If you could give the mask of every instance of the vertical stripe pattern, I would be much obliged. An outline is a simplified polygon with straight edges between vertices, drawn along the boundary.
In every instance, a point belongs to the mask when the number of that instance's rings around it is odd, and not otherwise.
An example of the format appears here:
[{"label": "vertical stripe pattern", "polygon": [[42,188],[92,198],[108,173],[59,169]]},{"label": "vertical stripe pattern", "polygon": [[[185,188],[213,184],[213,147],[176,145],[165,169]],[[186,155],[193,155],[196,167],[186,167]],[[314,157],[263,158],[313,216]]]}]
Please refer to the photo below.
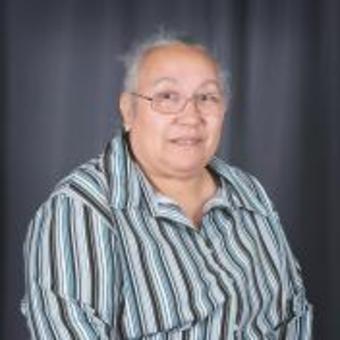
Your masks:
[{"label": "vertical stripe pattern", "polygon": [[157,194],[130,156],[125,137],[119,133],[99,157],[81,166],[59,183],[48,199],[38,210],[29,225],[24,247],[26,290],[22,303],[22,307],[32,339],[85,339],[198,340],[275,339],[306,340],[311,338],[312,309],[306,298],[300,268],[292,253],[273,205],[260,184],[254,177],[214,157],[208,167],[220,181],[220,189],[206,205],[199,229],[194,227],[176,203]]}]

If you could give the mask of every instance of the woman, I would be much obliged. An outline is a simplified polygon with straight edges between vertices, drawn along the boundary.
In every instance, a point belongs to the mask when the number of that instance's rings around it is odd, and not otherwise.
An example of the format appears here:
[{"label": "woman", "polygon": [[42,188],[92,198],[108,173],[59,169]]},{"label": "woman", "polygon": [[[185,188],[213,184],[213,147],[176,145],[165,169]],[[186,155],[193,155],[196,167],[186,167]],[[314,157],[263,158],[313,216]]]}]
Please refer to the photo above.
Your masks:
[{"label": "woman", "polygon": [[120,96],[120,107],[125,131],[116,135],[102,155],[78,168],[60,183],[32,220],[26,242],[26,292],[23,307],[33,337],[41,339],[228,339],[309,339],[311,335],[311,309],[306,299],[298,266],[288,245],[276,213],[264,190],[254,177],[214,157],[219,142],[224,117],[229,101],[229,91],[222,71],[215,58],[202,46],[167,37],[158,37],[136,48],[128,58],[124,92]]}]

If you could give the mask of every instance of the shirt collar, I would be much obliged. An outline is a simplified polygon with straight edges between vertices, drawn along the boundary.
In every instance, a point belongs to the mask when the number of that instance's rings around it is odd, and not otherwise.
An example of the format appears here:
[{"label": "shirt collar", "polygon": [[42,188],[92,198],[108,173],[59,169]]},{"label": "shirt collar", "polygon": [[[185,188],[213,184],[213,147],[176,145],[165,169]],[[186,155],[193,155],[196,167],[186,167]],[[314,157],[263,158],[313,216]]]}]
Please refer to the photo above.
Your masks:
[{"label": "shirt collar", "polygon": [[257,194],[258,189],[256,189],[254,184],[251,179],[251,175],[247,174],[246,172],[242,171],[236,167],[231,166],[227,164],[222,160],[217,157],[213,157],[209,164],[209,168],[219,175],[226,183],[226,189],[224,192],[226,199],[231,205],[233,207],[241,208],[249,210],[268,217],[268,210],[263,204]]},{"label": "shirt collar", "polygon": [[104,152],[104,165],[109,185],[109,201],[112,208],[116,210],[143,209],[148,209],[153,216],[156,216],[157,207],[154,198],[154,191],[152,186],[143,172],[133,158],[133,156],[130,150],[127,134],[120,130],[107,146]]},{"label": "shirt collar", "polygon": [[[109,184],[109,198],[111,206],[116,209],[148,208],[154,217],[158,215],[160,203],[165,203],[164,198],[158,196],[145,175],[133,159],[126,136],[122,131],[119,131],[116,136],[107,146],[104,152],[104,166]],[[207,205],[219,206],[231,209],[240,208],[246,209],[264,215],[268,215],[267,210],[246,183],[246,177],[241,170],[230,166],[220,159],[215,156],[209,164],[208,168],[215,173],[221,182],[221,189]],[[172,202],[168,200],[168,203]]]}]

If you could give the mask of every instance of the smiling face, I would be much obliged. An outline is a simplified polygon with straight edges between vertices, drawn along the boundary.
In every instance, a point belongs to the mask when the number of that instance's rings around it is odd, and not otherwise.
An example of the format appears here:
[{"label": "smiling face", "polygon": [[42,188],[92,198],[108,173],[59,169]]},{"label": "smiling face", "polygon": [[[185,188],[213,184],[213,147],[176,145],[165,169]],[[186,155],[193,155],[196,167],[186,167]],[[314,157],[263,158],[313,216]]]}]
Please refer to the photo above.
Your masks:
[{"label": "smiling face", "polygon": [[[215,152],[219,143],[225,108],[222,104],[220,109],[209,111],[199,109],[193,100],[188,100],[184,108],[177,113],[167,114],[155,111],[151,106],[151,102],[145,99],[133,96],[128,93],[122,93],[120,100],[120,107],[124,123],[129,128],[129,137],[132,150],[137,161],[149,176],[161,176],[181,178],[193,177],[202,173],[205,167]],[[207,94],[222,96],[216,64],[202,49],[181,44],[173,44],[165,47],[154,48],[145,56],[139,71],[136,92],[145,96],[151,97],[160,93],[173,94],[177,93],[182,95],[186,98]]]}]

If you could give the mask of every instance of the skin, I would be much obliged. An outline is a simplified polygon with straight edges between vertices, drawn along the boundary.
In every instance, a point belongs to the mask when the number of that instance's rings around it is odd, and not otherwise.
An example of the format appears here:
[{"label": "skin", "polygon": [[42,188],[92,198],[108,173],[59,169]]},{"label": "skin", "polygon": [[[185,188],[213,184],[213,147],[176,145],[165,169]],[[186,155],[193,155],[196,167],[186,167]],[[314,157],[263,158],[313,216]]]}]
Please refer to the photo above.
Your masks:
[{"label": "skin", "polygon": [[[128,93],[122,93],[120,97],[120,108],[125,127],[129,129],[129,139],[134,157],[157,190],[177,201],[189,218],[195,224],[199,223],[202,213],[203,204],[216,192],[216,185],[213,177],[205,167],[216,151],[220,138],[225,110],[212,114],[207,114],[199,111],[192,100],[188,101],[184,109],[176,115],[164,115],[153,110],[149,102],[143,99],[137,98]],[[139,71],[136,92],[144,95],[151,96],[156,92],[167,90],[176,90],[189,98],[195,93],[199,92],[220,91],[217,66],[211,58],[199,48],[178,44],[174,44],[169,46],[156,48],[150,51],[144,58]]]}]

